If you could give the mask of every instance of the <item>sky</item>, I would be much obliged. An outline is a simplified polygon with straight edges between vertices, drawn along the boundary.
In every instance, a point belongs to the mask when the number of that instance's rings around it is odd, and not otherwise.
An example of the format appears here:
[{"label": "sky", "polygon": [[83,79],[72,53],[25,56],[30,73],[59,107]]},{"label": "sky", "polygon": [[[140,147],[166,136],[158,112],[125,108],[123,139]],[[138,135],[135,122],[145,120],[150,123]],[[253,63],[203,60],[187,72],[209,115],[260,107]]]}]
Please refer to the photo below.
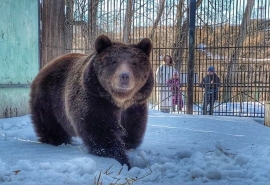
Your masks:
[{"label": "sky", "polygon": [[196,185],[200,184],[213,185],[267,185],[270,181],[270,128],[263,125],[263,118],[227,116],[193,115],[162,113],[156,110],[150,109],[148,117],[148,125],[142,145],[138,148],[127,152],[132,168],[128,171],[127,166],[121,166],[115,159],[95,156],[88,153],[85,147],[79,138],[74,138],[73,144],[56,146],[39,143],[33,129],[29,115],[20,117],[0,119],[0,185],[50,185],[54,184],[61,185],[77,184],[82,185],[95,185],[124,184],[147,185]]}]

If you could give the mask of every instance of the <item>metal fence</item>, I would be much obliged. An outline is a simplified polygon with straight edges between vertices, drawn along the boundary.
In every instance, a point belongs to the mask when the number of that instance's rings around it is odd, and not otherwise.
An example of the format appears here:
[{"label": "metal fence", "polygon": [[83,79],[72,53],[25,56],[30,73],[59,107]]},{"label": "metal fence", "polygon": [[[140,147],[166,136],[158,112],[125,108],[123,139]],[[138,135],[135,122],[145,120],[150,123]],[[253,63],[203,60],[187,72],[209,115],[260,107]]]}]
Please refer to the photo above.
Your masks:
[{"label": "metal fence", "polygon": [[[264,117],[264,102],[270,100],[270,9],[270,0],[197,0],[195,18],[195,51],[193,73],[194,71],[193,98],[193,114],[201,114],[203,95],[203,90],[199,86],[202,78],[206,76],[208,67],[214,65],[216,73],[221,79],[221,84],[218,95],[218,99],[214,105],[214,115],[230,115],[260,117]],[[135,43],[145,37],[151,38],[154,46],[151,56],[152,65],[154,73],[163,62],[163,56],[168,55],[172,56],[174,69],[179,71],[182,88],[184,105],[183,109],[172,113],[186,113],[187,93],[187,71],[189,51],[188,45],[189,39],[189,9],[188,2],[184,0],[66,0],[64,14],[65,18],[64,45],[65,52],[76,52],[89,53],[93,51],[93,44],[97,35],[106,34],[114,40],[129,43]],[[168,101],[172,98],[168,87],[164,88],[168,96],[163,99],[160,98],[159,87],[157,83],[149,101],[150,107],[159,110],[162,101]],[[46,16],[46,12],[42,13]]]}]

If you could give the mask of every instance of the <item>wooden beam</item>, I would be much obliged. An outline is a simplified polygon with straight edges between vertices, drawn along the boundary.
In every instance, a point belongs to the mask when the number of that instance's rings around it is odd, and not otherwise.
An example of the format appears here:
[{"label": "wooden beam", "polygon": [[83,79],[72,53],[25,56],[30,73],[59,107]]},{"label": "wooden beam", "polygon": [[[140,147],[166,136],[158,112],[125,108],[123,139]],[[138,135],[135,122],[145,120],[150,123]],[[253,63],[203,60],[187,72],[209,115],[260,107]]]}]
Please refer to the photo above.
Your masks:
[{"label": "wooden beam", "polygon": [[265,126],[269,126],[270,128],[270,102],[268,101],[269,102],[265,102],[265,109],[264,124]]},{"label": "wooden beam", "polygon": [[65,53],[64,35],[65,17],[65,0],[45,0],[47,1],[43,1],[43,3],[41,7],[41,67],[42,67],[47,63],[51,61],[54,58]]}]

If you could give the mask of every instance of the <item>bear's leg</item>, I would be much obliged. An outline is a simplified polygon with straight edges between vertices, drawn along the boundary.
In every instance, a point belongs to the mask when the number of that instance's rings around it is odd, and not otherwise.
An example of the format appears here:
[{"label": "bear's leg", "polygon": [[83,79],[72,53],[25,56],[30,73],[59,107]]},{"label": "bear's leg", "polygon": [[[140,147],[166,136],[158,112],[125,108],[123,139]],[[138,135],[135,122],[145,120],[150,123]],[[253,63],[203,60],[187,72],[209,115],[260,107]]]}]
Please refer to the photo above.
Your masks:
[{"label": "bear's leg", "polygon": [[44,110],[41,105],[40,107],[36,106],[37,107],[32,108],[31,115],[33,124],[38,137],[40,142],[49,144],[56,145],[56,146],[61,144],[64,143],[66,144],[71,143],[71,138],[68,134],[58,122],[53,113],[48,109]]},{"label": "bear's leg", "polygon": [[[106,157],[110,157],[115,159],[122,165],[126,164],[128,167],[129,170],[130,168],[130,163],[129,163],[127,155],[125,154],[125,150],[123,141],[120,139],[118,137],[115,133],[108,133],[107,131],[106,137],[104,134],[103,138],[100,138],[102,134],[98,136],[93,136],[95,137],[99,137],[99,139],[94,139],[90,145],[89,143],[86,145],[90,146],[90,153],[100,156]],[[85,144],[85,139],[84,142]]]},{"label": "bear's leg", "polygon": [[124,139],[126,149],[129,149],[136,148],[141,144],[146,128],[147,120],[147,116],[148,112],[147,103],[143,103],[143,104],[134,105],[122,112],[121,118],[121,122],[122,126],[126,129],[126,134],[127,135],[123,136],[123,141]]},{"label": "bear's leg", "polygon": [[[98,156],[109,157],[116,159],[121,165],[126,164],[130,170],[130,166],[127,155],[125,153],[125,147],[124,143],[121,138],[125,130],[119,125],[119,119],[117,116],[118,114],[120,118],[120,109],[117,113],[107,108],[110,106],[104,106],[100,105],[98,110],[90,113],[89,112],[88,116],[81,120],[76,120],[76,122],[80,122],[78,133],[81,138],[86,146],[89,147],[89,152]],[[111,114],[104,114],[104,112],[107,113],[109,112]],[[104,111],[100,111],[100,109]]]}]

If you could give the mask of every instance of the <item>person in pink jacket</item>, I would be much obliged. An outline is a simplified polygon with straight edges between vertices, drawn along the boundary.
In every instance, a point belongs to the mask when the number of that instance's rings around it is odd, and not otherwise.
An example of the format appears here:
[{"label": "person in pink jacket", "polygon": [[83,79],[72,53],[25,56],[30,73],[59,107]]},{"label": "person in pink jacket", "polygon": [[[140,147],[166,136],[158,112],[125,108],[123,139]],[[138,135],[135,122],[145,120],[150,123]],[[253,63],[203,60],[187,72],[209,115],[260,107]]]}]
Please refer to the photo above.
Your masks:
[{"label": "person in pink jacket", "polygon": [[179,77],[179,75],[178,71],[174,71],[173,73],[173,77],[167,81],[167,84],[170,88],[171,93],[172,91],[172,109],[174,113],[175,109],[175,108],[177,104],[177,111],[178,111],[182,110],[183,106],[182,94],[181,85]]}]

